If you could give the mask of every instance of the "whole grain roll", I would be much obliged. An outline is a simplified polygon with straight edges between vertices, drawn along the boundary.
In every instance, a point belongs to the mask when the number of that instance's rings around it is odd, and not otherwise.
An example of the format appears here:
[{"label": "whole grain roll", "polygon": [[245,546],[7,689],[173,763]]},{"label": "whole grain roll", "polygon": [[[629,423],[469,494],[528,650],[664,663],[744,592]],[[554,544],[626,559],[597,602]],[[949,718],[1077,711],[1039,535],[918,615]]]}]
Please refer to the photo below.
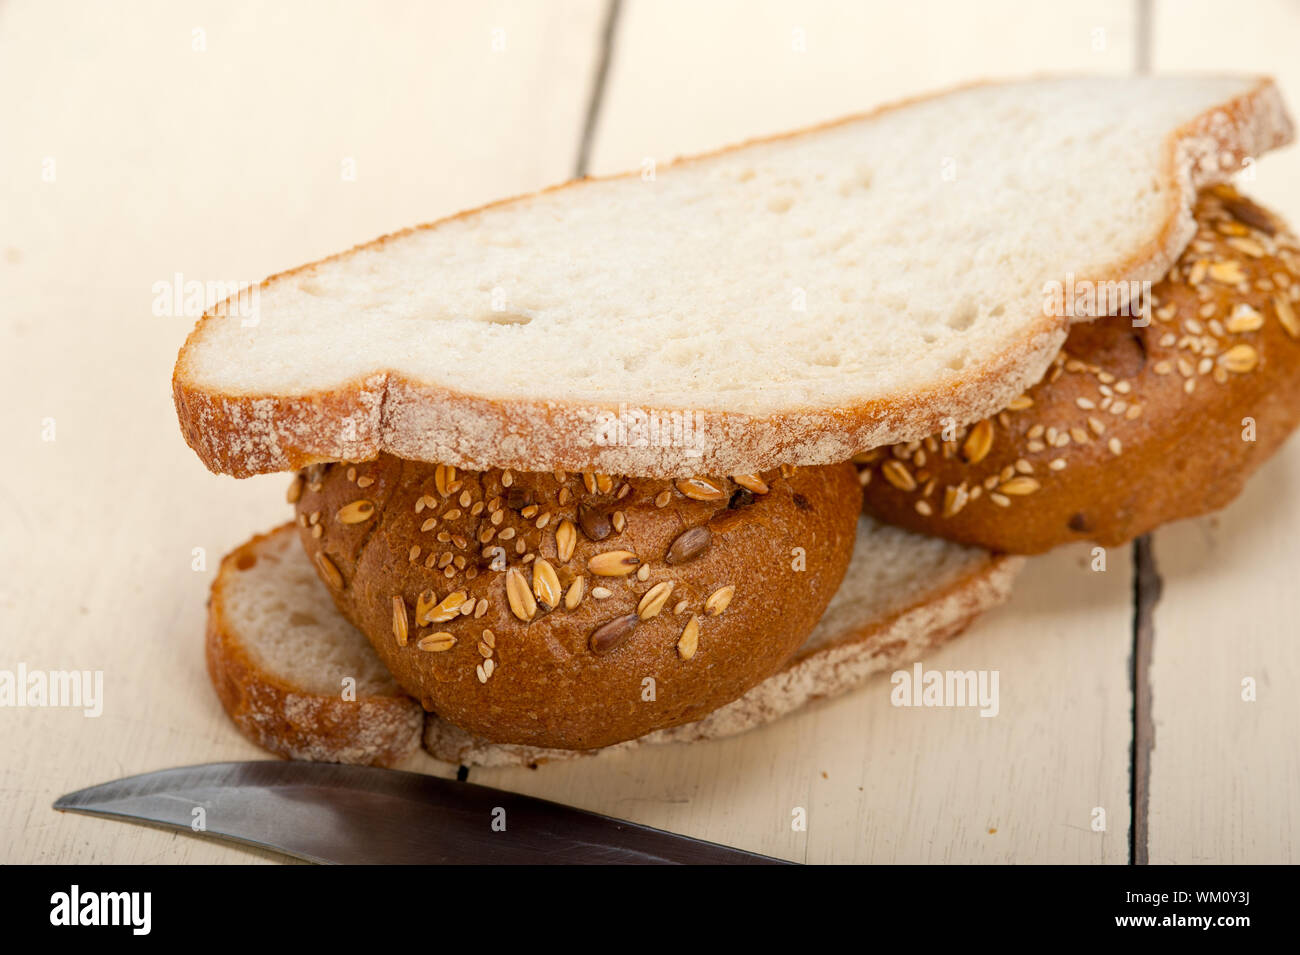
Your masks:
[{"label": "whole grain roll", "polygon": [[299,475],[292,487],[302,541],[341,612],[365,634],[402,687],[433,712],[480,738],[496,742],[575,749],[600,747],[700,718],[736,698],[779,668],[811,631],[837,588],[851,558],[860,495],[852,466],[788,468],[756,475],[671,481],[566,473],[469,472],[384,455],[369,463],[316,466]]},{"label": "whole grain roll", "polygon": [[1070,540],[1089,539],[1108,546],[1123,543],[1163,523],[1221,508],[1238,494],[1248,476],[1271,455],[1300,422],[1300,246],[1278,218],[1225,185],[1201,192],[1195,210],[1197,233],[1167,277],[1151,289],[1151,323],[1142,328],[1123,315],[1075,325],[1046,377],[1002,412],[966,428],[858,456],[867,511],[881,519],[914,530],[1009,553],[1038,553]]}]

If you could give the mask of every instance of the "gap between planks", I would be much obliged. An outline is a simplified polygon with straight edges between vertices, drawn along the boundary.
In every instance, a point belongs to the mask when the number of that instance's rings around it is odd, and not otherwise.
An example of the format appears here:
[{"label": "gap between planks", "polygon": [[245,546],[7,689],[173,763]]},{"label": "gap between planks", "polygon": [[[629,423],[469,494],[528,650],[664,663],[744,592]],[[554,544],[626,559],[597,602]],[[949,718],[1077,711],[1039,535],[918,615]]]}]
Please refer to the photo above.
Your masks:
[{"label": "gap between planks", "polygon": [[[1146,533],[1132,544],[1133,586],[1133,643],[1131,653],[1130,687],[1132,695],[1132,721],[1130,751],[1130,798],[1129,865],[1147,865],[1149,856],[1149,804],[1151,753],[1154,746],[1154,724],[1150,675],[1154,641],[1154,611],[1161,592],[1161,581],[1155,561],[1152,536]],[[1134,0],[1134,73],[1147,76],[1151,71],[1153,43],[1152,29],[1153,21],[1152,0]]]}]

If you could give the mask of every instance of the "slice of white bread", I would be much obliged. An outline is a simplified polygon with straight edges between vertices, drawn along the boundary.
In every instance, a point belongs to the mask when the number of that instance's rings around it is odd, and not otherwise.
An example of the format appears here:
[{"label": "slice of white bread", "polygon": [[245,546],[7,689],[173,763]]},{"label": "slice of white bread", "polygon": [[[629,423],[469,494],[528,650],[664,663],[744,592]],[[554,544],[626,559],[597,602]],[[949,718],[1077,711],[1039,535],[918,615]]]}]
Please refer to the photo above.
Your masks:
[{"label": "slice of white bread", "polygon": [[805,643],[783,668],[740,698],[695,722],[663,730],[600,750],[576,751],[487,743],[432,715],[427,717],[424,745],[433,757],[458,764],[490,766],[529,765],[641,746],[728,737],[762,726],[818,700],[832,698],[860,686],[869,676],[908,664],[962,632],[975,616],[1005,601],[1026,558],[999,555],[899,529],[863,516],[859,523],[853,559],[837,593]]},{"label": "slice of white bread", "polygon": [[[401,694],[362,635],[338,613],[298,541],[290,524],[240,546],[224,559],[213,588],[208,631],[208,669],[225,708],[246,736],[274,753],[300,759],[391,764],[412,750],[424,725],[426,748],[437,758],[456,763],[484,765],[526,764],[605,752],[553,750],[481,742],[432,715],[424,722],[420,705]],[[1004,557],[884,525],[861,517],[853,562],[819,625],[783,669],[739,699],[697,722],[662,731],[608,749],[729,736],[768,723],[812,701],[845,693],[874,673],[906,663],[957,634],[978,614],[1005,600],[1025,558]],[[343,703],[338,688],[345,675],[357,679],[357,703]]]},{"label": "slice of white bread", "polygon": [[401,761],[418,748],[424,719],[423,707],[403,693],[362,635],[337,612],[302,549],[292,523],[254,538],[224,557],[211,591],[205,651],[210,678],[227,713],[248,739],[271,752],[292,759],[389,766]]},{"label": "slice of white bread", "polygon": [[1048,283],[1138,282],[1160,278],[1194,232],[1191,208],[1197,188],[1240,171],[1245,160],[1290,139],[1291,122],[1271,80],[1241,76],[1043,78],[960,88],[830,124],[620,176],[579,181],[388,236],[330,259],[278,275],[204,317],[181,350],[172,383],[185,437],[211,469],[243,476],[329,460],[372,458],[379,452],[473,469],[584,470],[663,477],[754,472],[785,463],[826,465],[883,444],[911,440],[994,413],[1040,377],[1063,341],[1069,318],[1044,302]]}]

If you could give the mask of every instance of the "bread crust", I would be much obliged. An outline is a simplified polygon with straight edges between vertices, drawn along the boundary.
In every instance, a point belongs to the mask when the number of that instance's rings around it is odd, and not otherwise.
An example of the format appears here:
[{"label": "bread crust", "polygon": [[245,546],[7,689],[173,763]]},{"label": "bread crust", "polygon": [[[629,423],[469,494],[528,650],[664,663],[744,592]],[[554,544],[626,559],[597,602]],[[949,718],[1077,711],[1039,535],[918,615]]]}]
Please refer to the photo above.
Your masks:
[{"label": "bread crust", "polygon": [[[297,506],[302,540],[342,614],[367,636],[400,685],[430,709],[483,738],[514,744],[581,749],[603,746],[699,718],[734,699],[777,669],[803,643],[837,588],[851,556],[861,498],[853,467],[791,468],[704,485],[574,474],[464,472],[383,455],[370,463],[321,466],[304,476]],[[622,620],[633,629],[606,651],[607,624]],[[651,591],[670,583],[672,589],[654,613]],[[619,565],[610,552],[632,554],[638,562]],[[565,603],[581,577],[581,600]],[[698,643],[683,638],[691,626],[698,627]]]},{"label": "bread crust", "polygon": [[824,618],[813,638],[777,672],[738,699],[698,721],[659,731],[600,750],[576,751],[490,743],[432,714],[427,717],[423,746],[433,757],[455,764],[494,767],[538,764],[654,745],[726,738],[757,728],[824,700],[829,700],[860,687],[875,674],[887,672],[921,658],[962,633],[978,615],[1006,601],[1025,558],[987,553],[968,570],[947,584],[915,593],[901,608],[879,617],[856,612]]},{"label": "bread crust", "polygon": [[382,766],[393,766],[410,756],[419,746],[424,713],[417,702],[406,696],[360,696],[354,702],[306,691],[295,683],[291,674],[271,672],[255,661],[225,610],[226,588],[237,586],[236,576],[256,563],[264,544],[293,531],[288,523],[266,534],[259,534],[224,557],[212,587],[206,631],[205,654],[210,679],[225,712],[248,739],[265,750],[288,759]]},{"label": "bread crust", "polygon": [[[184,438],[211,470],[242,477],[329,461],[370,459],[385,451],[408,459],[482,470],[492,466],[534,471],[555,467],[661,477],[759,472],[787,462],[805,465],[832,464],[879,445],[922,438],[950,419],[964,424],[996,411],[1040,377],[1064,341],[1070,318],[1044,312],[1003,352],[964,372],[960,381],[836,409],[800,409],[764,416],[701,409],[657,408],[657,412],[694,414],[698,441],[690,446],[637,447],[634,442],[608,446],[592,441],[593,422],[620,411],[615,405],[563,400],[505,399],[468,394],[385,371],[341,382],[331,389],[301,395],[229,393],[198,386],[189,370],[189,353],[215,318],[215,309],[197,324],[179,353],[173,377],[173,395]],[[1160,229],[1094,275],[1076,275],[1078,282],[1154,281],[1164,274],[1192,234],[1191,206],[1198,187],[1226,179],[1246,158],[1289,141],[1293,129],[1272,79],[1263,78],[1248,92],[1182,126],[1168,141],[1162,183],[1168,210]],[[953,92],[949,90],[780,136],[752,140],[731,149],[803,135]],[[517,200],[511,198],[416,228],[427,229]],[[374,249],[415,230],[406,229],[357,248]],[[268,278],[261,286],[310,270],[316,263]],[[720,151],[676,161],[689,164],[728,151]],[[544,191],[575,188],[585,180],[576,180]]]},{"label": "bread crust", "polygon": [[1122,315],[1075,327],[1047,376],[1004,411],[976,425],[914,443],[862,454],[866,511],[892,524],[966,543],[1013,553],[1038,553],[1073,540],[1088,539],[1109,546],[1121,544],[1164,523],[1220,509],[1238,495],[1246,480],[1300,423],[1300,246],[1278,218],[1224,185],[1205,191],[1195,207],[1199,232],[1168,275],[1152,287],[1152,317],[1148,327],[1133,327],[1133,320]]}]

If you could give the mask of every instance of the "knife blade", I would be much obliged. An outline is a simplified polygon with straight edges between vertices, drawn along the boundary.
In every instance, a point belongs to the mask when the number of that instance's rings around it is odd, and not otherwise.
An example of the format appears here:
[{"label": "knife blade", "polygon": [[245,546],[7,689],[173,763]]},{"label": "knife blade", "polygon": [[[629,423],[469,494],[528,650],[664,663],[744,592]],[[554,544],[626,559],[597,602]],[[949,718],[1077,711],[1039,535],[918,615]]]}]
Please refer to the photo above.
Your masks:
[{"label": "knife blade", "polygon": [[206,764],[162,770],[100,784],[62,796],[52,806],[57,810],[148,822],[217,839],[267,848],[310,862],[350,864],[788,864],[780,860],[489,787],[403,771],[333,764],[283,761],[254,761]]}]

